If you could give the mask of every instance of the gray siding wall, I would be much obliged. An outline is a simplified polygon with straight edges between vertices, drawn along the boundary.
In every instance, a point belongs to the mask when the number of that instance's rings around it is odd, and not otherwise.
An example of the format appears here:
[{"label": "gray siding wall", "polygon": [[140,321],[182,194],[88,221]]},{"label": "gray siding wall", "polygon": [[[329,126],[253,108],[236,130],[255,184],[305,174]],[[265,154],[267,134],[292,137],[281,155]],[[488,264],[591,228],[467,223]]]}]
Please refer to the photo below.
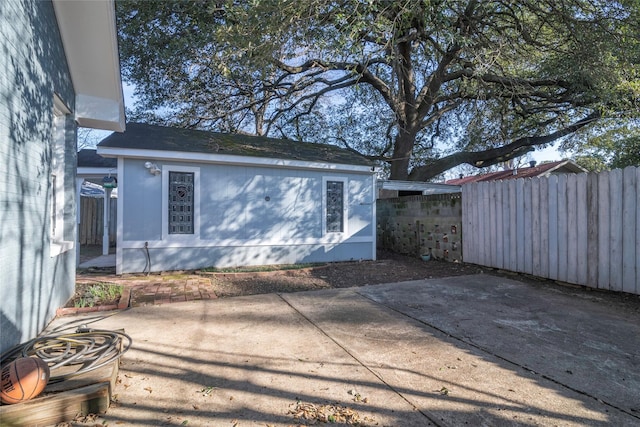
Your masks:
[{"label": "gray siding wall", "polygon": [[[152,271],[248,265],[337,261],[375,258],[374,199],[373,179],[371,175],[288,169],[172,162],[155,162],[166,174],[169,169],[192,168],[198,169],[200,186],[196,196],[200,204],[200,221],[197,239],[168,236],[163,231],[162,175],[153,176],[144,167],[145,160],[120,159],[120,172],[123,177],[119,184],[119,210],[122,214],[118,261],[122,263],[122,273],[144,271],[147,261],[144,243],[148,243]],[[346,179],[348,208],[347,231],[342,237],[332,233],[323,235],[323,178]]]},{"label": "gray siding wall", "polygon": [[[52,4],[48,1],[4,0],[0,2],[0,277],[0,305],[1,351],[33,337],[42,330],[55,314],[56,309],[64,304],[73,293],[75,281],[75,251],[71,250],[55,257],[50,256],[50,200],[51,152],[54,92],[73,112],[74,94]],[[75,157],[75,125],[71,119],[66,119],[65,174],[65,240],[75,240],[75,199],[74,195]]]}]

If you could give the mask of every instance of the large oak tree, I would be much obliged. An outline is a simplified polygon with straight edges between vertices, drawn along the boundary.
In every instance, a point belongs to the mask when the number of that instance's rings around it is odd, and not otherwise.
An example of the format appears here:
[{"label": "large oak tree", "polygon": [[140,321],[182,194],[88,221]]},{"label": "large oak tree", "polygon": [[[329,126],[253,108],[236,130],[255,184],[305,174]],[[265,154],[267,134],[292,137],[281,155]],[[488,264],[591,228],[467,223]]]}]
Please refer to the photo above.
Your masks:
[{"label": "large oak tree", "polygon": [[[277,1],[241,0],[153,2],[118,0],[117,5],[123,73],[138,88],[138,115],[149,114],[174,125],[231,131],[251,130],[258,134],[277,134],[308,139],[308,130],[323,123],[328,136],[336,137],[335,126],[341,126],[338,141],[388,165],[391,179],[426,180],[462,163],[482,167],[506,161],[584,129],[605,118],[639,117],[639,4],[634,0],[516,0],[512,1],[446,0],[405,0],[389,1],[339,0]],[[330,114],[355,109],[360,120],[344,120]],[[353,141],[369,125],[379,130],[366,141]],[[449,152],[434,151],[436,141],[448,143]]]}]

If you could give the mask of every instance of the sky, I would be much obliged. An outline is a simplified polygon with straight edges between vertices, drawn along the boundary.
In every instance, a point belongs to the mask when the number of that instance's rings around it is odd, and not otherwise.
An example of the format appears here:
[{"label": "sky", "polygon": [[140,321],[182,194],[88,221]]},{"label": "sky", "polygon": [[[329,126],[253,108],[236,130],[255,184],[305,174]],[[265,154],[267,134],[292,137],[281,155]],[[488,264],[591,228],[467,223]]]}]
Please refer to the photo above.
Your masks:
[{"label": "sky", "polygon": [[546,161],[552,161],[561,160],[568,156],[560,154],[554,145],[541,149],[529,154],[533,159],[539,163]]}]

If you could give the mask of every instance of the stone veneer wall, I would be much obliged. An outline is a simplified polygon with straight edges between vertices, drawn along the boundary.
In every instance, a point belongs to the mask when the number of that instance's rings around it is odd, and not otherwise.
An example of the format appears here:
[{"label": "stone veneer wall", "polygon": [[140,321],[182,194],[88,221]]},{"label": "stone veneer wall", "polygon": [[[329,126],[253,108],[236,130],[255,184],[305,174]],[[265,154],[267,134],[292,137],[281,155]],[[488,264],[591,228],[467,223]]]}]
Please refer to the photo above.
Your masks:
[{"label": "stone veneer wall", "polygon": [[377,242],[378,248],[389,250],[418,257],[425,254],[430,254],[432,258],[456,262],[462,262],[462,204],[461,193],[419,196],[410,196],[388,199],[377,200]]}]

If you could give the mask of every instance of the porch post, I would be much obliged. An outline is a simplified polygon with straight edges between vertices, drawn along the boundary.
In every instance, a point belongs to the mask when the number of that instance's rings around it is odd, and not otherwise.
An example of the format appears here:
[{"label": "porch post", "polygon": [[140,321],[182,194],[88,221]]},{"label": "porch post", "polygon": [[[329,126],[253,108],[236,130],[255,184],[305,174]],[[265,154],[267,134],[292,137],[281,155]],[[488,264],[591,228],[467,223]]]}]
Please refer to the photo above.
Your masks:
[{"label": "porch post", "polygon": [[80,235],[81,213],[81,188],[85,178],[76,177],[76,236],[75,240],[76,262],[76,268],[78,268],[80,263]]},{"label": "porch post", "polygon": [[110,202],[109,204],[112,188],[104,188],[104,202],[103,207],[104,205],[103,212],[103,255],[109,255],[109,219],[110,215],[109,208]]}]

